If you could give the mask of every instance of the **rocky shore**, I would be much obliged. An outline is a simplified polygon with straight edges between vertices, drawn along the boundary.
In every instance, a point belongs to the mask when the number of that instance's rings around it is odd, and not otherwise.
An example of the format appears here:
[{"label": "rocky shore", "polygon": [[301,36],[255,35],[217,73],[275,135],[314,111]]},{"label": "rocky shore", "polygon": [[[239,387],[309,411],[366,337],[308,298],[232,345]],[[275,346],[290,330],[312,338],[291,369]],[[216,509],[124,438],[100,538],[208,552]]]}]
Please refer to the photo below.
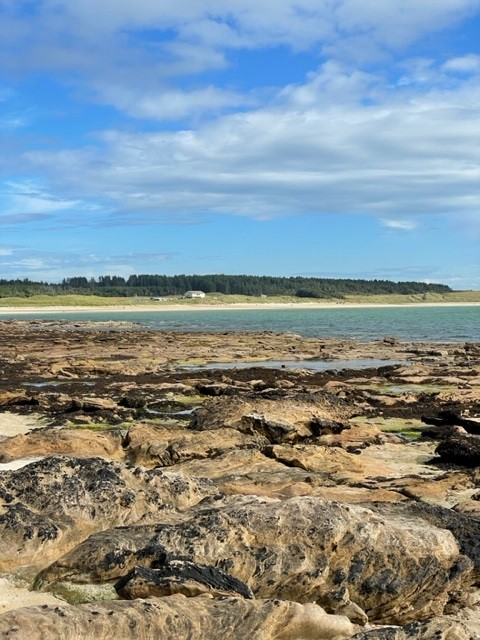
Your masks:
[{"label": "rocky shore", "polygon": [[0,638],[27,640],[135,639],[282,640],[476,640],[480,632],[480,344],[405,343],[387,336],[367,345],[351,340],[323,340],[271,332],[214,334],[153,332],[128,323],[89,323],[24,321],[0,323]]}]

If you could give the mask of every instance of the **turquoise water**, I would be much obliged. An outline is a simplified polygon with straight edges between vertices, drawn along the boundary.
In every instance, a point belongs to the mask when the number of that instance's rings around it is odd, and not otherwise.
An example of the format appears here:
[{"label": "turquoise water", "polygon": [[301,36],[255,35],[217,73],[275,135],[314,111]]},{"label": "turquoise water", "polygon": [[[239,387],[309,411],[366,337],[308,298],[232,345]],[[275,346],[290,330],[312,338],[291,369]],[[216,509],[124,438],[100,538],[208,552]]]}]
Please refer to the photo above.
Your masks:
[{"label": "turquoise water", "polygon": [[443,342],[480,342],[480,306],[416,307],[389,307],[312,309],[304,308],[241,310],[237,309],[222,310],[127,312],[51,313],[37,313],[26,316],[13,314],[0,316],[0,320],[17,319],[58,319],[74,322],[84,321],[103,322],[115,320],[135,323],[150,329],[172,331],[222,332],[231,331],[263,331],[288,332],[311,337],[336,337],[353,338],[369,342],[388,336],[393,336],[401,340]]}]

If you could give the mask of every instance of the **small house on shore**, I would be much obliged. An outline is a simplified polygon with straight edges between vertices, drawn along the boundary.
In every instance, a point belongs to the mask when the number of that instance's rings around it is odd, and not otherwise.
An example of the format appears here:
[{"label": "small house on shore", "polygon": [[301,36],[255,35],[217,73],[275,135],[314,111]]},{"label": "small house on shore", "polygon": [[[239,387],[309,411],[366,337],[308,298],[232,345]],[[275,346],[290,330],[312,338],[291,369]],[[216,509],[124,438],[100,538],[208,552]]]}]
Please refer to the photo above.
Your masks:
[{"label": "small house on shore", "polygon": [[206,294],[202,291],[187,291],[184,295],[183,297],[192,299],[193,298],[205,298]]}]

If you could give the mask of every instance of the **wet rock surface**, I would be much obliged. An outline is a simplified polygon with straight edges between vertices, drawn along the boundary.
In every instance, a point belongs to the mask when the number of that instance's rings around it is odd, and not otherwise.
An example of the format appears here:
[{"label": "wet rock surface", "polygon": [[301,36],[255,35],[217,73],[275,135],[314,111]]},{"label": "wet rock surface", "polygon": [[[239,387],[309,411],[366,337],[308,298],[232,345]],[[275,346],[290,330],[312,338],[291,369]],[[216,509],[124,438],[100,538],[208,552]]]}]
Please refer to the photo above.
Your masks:
[{"label": "wet rock surface", "polygon": [[[275,334],[195,334],[154,332],[112,323],[103,328],[54,322],[3,322],[0,331],[0,414],[10,421],[4,435],[0,432],[0,571],[27,586],[81,603],[87,590],[113,598],[111,602],[13,610],[0,615],[0,638],[109,638],[114,627],[116,638],[189,637],[276,640],[319,638],[480,639],[480,617],[478,612],[480,492],[480,345],[471,344],[408,344],[389,337],[372,344]],[[334,362],[374,358],[402,363],[369,369],[336,368]],[[304,365],[315,360],[331,361],[331,369],[315,372]],[[242,366],[210,369],[201,364],[225,362]],[[267,359],[279,362],[275,369],[254,365]],[[301,362],[301,368],[281,367],[281,360]],[[13,415],[26,425],[13,424]]]}]

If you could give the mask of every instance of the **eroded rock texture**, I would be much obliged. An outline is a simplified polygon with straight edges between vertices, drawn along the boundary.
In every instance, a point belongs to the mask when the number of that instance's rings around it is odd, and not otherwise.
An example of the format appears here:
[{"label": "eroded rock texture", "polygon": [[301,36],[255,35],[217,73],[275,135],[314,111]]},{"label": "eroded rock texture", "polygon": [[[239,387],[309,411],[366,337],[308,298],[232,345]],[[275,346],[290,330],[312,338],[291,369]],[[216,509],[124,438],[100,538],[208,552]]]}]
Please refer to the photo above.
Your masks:
[{"label": "eroded rock texture", "polygon": [[73,607],[35,607],[9,612],[0,617],[0,638],[22,640],[100,640],[114,637],[120,640],[151,640],[156,637],[165,640],[184,640],[196,638],[204,638],[210,640],[317,640],[345,640],[354,633],[355,628],[346,617],[328,615],[322,608],[312,604],[303,605],[278,601],[246,600],[238,598],[211,599],[203,597],[187,598],[181,595],[133,602],[123,601]]},{"label": "eroded rock texture", "polygon": [[105,529],[113,525],[156,521],[165,512],[185,509],[216,493],[216,488],[206,479],[192,479],[175,474],[165,473],[158,469],[146,470],[141,468],[127,469],[124,465],[108,462],[99,458],[70,458],[63,456],[55,456],[31,464],[19,470],[0,473],[0,570],[5,571],[28,563],[32,565],[45,564],[93,532]]},{"label": "eroded rock texture", "polygon": [[380,516],[367,509],[314,498],[295,498],[283,501],[271,501],[233,496],[205,509],[197,509],[193,518],[180,524],[117,529],[95,535],[44,571],[42,577],[44,585],[58,580],[105,581],[120,577],[137,565],[152,566],[163,553],[179,554],[199,563],[218,567],[244,582],[261,598],[275,597],[300,602],[317,602],[331,612],[349,615],[356,622],[389,620],[398,623],[442,613],[451,593],[471,582],[472,562],[460,552],[456,539],[450,532],[421,521],[410,521],[400,515]]},{"label": "eroded rock texture", "polygon": [[136,566],[115,584],[115,590],[123,598],[127,599],[146,598],[152,596],[164,596],[179,593],[189,597],[205,594],[215,596],[238,595],[249,599],[253,597],[252,591],[245,584],[214,567],[196,564],[187,560],[173,558],[169,560],[166,554],[151,564],[152,568]]}]

